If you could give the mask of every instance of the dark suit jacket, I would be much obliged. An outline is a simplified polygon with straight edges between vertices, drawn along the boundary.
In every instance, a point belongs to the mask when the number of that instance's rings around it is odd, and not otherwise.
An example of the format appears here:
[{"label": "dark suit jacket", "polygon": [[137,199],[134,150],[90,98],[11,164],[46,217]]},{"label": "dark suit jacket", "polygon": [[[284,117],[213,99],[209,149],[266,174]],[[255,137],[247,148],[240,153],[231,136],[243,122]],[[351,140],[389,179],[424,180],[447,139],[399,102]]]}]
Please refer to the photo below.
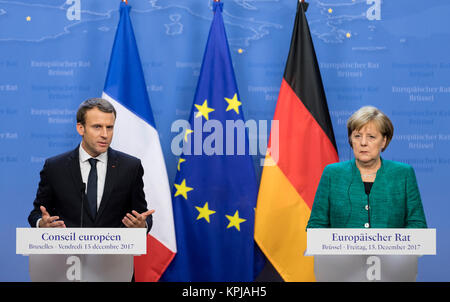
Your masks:
[{"label": "dark suit jacket", "polygon": [[[95,220],[91,215],[83,189],[79,160],[79,149],[78,146],[75,150],[47,159],[41,172],[39,185],[34,203],[34,207],[27,219],[33,228],[41,216],[40,205],[44,206],[51,216],[59,216],[65,223],[66,227],[81,227],[81,215],[83,215],[82,227],[124,227],[121,221],[126,214],[134,210],[140,213],[147,211],[147,204],[144,193],[142,176],[144,172],[140,160],[124,153],[109,148],[106,177],[102,199]],[[152,218],[150,215],[147,219],[148,231],[152,225]],[[82,199],[84,203],[82,213]]]}]

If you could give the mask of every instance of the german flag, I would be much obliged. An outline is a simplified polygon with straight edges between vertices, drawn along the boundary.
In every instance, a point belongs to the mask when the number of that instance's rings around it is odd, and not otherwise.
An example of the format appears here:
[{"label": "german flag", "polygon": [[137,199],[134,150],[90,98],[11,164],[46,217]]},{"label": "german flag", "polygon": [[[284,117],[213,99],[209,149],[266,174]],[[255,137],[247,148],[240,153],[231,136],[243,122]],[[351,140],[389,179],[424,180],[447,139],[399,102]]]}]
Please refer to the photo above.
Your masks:
[{"label": "german flag", "polygon": [[[309,219],[314,198],[324,167],[339,160],[329,112],[309,28],[305,14],[307,3],[298,2],[297,10],[289,54],[273,120],[279,120],[279,130],[272,128],[271,135],[262,175],[258,197],[255,222],[255,240],[274,267],[285,281],[315,281],[313,266],[313,257],[303,255],[306,249],[306,226]],[[279,147],[272,145],[276,135],[278,137]]]}]

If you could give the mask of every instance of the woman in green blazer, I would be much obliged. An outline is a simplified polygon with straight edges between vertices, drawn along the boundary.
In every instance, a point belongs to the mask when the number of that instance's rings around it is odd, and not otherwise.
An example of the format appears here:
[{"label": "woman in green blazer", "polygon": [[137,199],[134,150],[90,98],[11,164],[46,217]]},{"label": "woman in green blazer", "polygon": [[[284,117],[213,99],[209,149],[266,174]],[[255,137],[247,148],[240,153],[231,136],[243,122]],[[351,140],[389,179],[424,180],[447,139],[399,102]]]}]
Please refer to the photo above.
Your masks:
[{"label": "woman in green blazer", "polygon": [[347,122],[348,138],[354,153],[354,160],[332,164],[325,167],[317,190],[307,228],[426,228],[427,225],[414,171],[412,167],[406,164],[383,159],[380,155],[387,147],[393,136],[393,125],[387,116],[375,107],[367,106],[361,108],[352,115]]}]

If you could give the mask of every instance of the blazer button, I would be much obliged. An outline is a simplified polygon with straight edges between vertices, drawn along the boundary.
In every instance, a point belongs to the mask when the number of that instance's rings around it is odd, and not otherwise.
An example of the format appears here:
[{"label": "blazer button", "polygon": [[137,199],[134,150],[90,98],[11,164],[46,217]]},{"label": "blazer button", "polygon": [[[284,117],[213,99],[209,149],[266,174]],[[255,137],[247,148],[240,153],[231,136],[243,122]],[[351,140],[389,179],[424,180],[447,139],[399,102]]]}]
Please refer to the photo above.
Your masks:
[{"label": "blazer button", "polygon": [[370,227],[369,223],[365,223],[364,226],[365,228],[369,228]]},{"label": "blazer button", "polygon": [[368,212],[369,208],[369,205],[366,205],[365,207],[365,211],[366,209]]}]

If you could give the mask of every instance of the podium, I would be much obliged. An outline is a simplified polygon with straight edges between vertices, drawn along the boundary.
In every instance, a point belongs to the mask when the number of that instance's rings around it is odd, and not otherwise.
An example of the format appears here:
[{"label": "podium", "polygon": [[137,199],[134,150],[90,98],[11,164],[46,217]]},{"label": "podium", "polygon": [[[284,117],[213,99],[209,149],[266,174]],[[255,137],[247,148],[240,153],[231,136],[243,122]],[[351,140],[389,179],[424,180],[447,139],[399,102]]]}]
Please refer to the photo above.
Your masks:
[{"label": "podium", "polygon": [[423,255],[436,255],[436,229],[307,229],[307,250],[305,255],[314,256],[314,271],[317,282],[369,282],[373,281],[390,282],[415,282],[417,277],[418,258]]},{"label": "podium", "polygon": [[146,229],[109,228],[16,228],[16,253],[29,256],[29,271],[32,282],[130,282],[133,274],[133,256],[146,253]]},{"label": "podium", "polygon": [[417,274],[418,256],[412,255],[318,255],[314,257],[314,273],[317,281],[322,282],[368,282],[372,281],[391,282],[412,282],[416,281]]}]

